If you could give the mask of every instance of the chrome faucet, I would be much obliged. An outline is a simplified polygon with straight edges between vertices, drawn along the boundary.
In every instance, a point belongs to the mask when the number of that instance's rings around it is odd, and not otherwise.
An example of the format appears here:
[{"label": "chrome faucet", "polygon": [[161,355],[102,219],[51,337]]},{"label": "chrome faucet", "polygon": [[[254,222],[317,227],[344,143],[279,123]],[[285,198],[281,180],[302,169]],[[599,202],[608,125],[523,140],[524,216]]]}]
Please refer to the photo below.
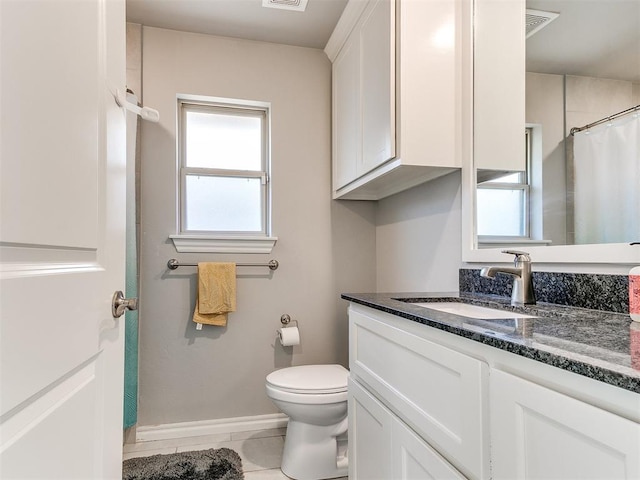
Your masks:
[{"label": "chrome faucet", "polygon": [[511,304],[515,306],[519,306],[536,303],[531,273],[531,259],[528,253],[514,250],[503,250],[502,253],[511,254],[515,255],[514,263],[514,267],[483,267],[480,273],[482,277],[491,278],[495,278],[496,273],[502,273],[510,275],[514,277],[511,300]]}]

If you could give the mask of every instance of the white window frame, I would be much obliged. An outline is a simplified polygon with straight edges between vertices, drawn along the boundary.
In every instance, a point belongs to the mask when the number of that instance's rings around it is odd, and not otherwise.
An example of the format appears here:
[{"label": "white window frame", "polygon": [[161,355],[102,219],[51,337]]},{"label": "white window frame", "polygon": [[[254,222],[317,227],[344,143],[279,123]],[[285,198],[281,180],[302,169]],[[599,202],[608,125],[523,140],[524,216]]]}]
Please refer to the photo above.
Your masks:
[{"label": "white window frame", "polygon": [[477,189],[500,190],[522,190],[523,194],[523,205],[522,218],[524,234],[520,236],[494,235],[478,235],[478,244],[485,244],[509,242],[527,241],[531,240],[531,208],[530,204],[531,156],[532,128],[526,128],[525,132],[526,164],[525,171],[519,173],[519,183],[507,183],[491,182],[481,183],[477,185]]},{"label": "white window frame", "polygon": [[[248,102],[236,100],[187,96],[179,96],[177,104],[177,184],[178,196],[177,200],[178,234],[170,235],[177,252],[231,253],[270,253],[278,238],[271,236],[270,150],[270,105],[263,102]],[[191,111],[260,117],[262,121],[262,149],[261,170],[257,171],[187,167],[186,162],[186,114]],[[193,175],[222,177],[261,178],[261,230],[248,232],[187,230],[186,225],[186,178]]]}]

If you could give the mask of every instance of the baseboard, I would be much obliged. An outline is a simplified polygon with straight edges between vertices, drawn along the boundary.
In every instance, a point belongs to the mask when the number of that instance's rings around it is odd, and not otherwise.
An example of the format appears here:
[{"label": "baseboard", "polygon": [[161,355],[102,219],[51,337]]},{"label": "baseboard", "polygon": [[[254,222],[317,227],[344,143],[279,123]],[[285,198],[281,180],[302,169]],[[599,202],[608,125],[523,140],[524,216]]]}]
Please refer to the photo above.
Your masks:
[{"label": "baseboard", "polygon": [[136,442],[142,442],[191,437],[227,433],[233,433],[286,427],[288,421],[288,417],[282,413],[220,419],[147,426],[138,426],[136,432]]},{"label": "baseboard", "polygon": [[138,426],[134,425],[131,427],[129,427],[123,430],[123,445],[127,444],[131,444],[136,442],[136,435],[137,427]]}]

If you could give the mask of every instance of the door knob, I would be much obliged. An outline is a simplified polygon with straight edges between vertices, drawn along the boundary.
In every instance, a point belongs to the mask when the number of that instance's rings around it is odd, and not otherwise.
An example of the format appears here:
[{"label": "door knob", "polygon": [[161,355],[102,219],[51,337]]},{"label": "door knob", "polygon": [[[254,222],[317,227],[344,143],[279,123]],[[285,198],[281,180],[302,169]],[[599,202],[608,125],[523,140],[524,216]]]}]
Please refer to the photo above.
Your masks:
[{"label": "door knob", "polygon": [[124,314],[126,310],[137,310],[138,306],[138,298],[132,298],[128,299],[124,297],[123,291],[116,291],[113,296],[112,303],[112,315],[114,318],[118,318]]}]

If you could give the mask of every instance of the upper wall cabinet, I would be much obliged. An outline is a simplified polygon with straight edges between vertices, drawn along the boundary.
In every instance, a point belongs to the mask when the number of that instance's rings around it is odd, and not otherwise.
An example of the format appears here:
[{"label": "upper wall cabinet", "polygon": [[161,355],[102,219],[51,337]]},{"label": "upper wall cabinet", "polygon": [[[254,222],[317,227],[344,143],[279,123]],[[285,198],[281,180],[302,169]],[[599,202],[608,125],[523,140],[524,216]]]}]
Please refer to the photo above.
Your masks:
[{"label": "upper wall cabinet", "polygon": [[333,64],[333,198],[377,200],[446,174],[461,167],[461,137],[462,23],[461,2],[453,0],[426,2],[422,0],[350,0],[325,49]]},{"label": "upper wall cabinet", "polygon": [[[510,171],[522,171],[526,170],[525,143],[525,29],[523,22],[525,18],[525,0],[513,1],[475,0],[474,83],[474,157],[475,167],[479,169],[505,172]],[[499,145],[499,154],[495,153]]]},{"label": "upper wall cabinet", "polygon": [[395,156],[395,48],[394,34],[395,5],[387,0],[379,0],[368,3],[358,3],[358,7],[365,7],[357,26],[342,47],[333,64],[333,152],[334,190],[341,189],[354,180],[364,175]]}]

